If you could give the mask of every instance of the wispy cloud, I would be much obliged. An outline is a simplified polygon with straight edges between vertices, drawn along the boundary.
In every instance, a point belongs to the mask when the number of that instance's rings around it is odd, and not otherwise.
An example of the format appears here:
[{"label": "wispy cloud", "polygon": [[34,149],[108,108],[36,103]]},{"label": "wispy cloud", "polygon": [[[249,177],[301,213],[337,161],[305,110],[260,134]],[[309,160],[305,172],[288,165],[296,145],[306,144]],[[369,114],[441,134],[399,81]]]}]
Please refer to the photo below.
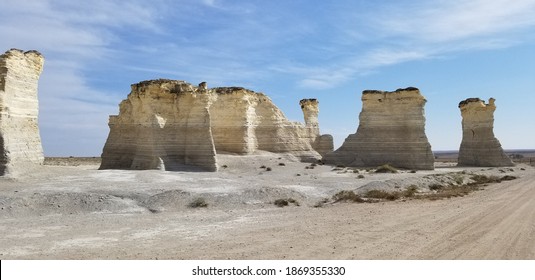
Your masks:
[{"label": "wispy cloud", "polygon": [[523,36],[535,26],[535,0],[511,0],[367,1],[318,1],[312,5],[306,0],[289,1],[169,0],[144,1],[96,0],[81,1],[59,0],[4,0],[0,9],[0,51],[14,47],[22,49],[37,49],[45,55],[45,69],[40,82],[41,119],[45,153],[72,153],[65,149],[67,140],[57,135],[70,135],[68,141],[94,138],[92,150],[99,150],[108,132],[107,115],[116,113],[119,101],[125,97],[129,84],[140,80],[163,77],[196,82],[206,81],[211,85],[240,85],[254,89],[259,83],[270,84],[287,83],[289,90],[326,90],[388,66],[414,61],[440,58],[460,52],[511,47],[528,39]]},{"label": "wispy cloud", "polygon": [[38,50],[45,55],[45,67],[39,83],[40,124],[45,154],[66,155],[88,155],[100,150],[108,131],[106,123],[108,115],[116,112],[118,100],[113,93],[96,89],[87,82],[87,74],[89,65],[106,65],[118,51],[112,46],[121,40],[117,32],[124,29],[143,30],[149,32],[159,32],[157,24],[158,16],[155,4],[142,1],[110,1],[106,0],[78,1],[31,0],[27,1],[5,0],[2,4],[0,15],[2,22],[0,26],[0,49],[6,50],[14,47],[27,50],[32,49]]},{"label": "wispy cloud", "polygon": [[[353,50],[345,57],[331,61],[310,75],[310,70],[294,72],[303,77],[298,85],[306,88],[325,89],[354,78],[359,75],[381,67],[412,61],[430,59],[463,51],[505,48],[522,42],[522,31],[535,26],[535,1],[531,0],[509,1],[505,0],[489,1],[454,0],[449,1],[415,2],[409,5],[388,5],[364,12],[360,11],[359,18],[364,20],[342,21],[336,28],[345,31],[344,45],[353,45]],[[356,15],[342,11],[340,18],[348,18]]]}]

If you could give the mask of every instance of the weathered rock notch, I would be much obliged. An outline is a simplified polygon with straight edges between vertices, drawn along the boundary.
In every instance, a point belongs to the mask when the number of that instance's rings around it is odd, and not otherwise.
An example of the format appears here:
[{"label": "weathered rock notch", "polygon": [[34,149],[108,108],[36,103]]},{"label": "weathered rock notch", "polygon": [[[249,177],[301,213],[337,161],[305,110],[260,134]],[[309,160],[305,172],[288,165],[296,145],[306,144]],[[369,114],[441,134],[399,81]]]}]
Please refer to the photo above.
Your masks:
[{"label": "weathered rock notch", "polygon": [[341,147],[335,151],[325,156],[325,163],[358,167],[374,167],[385,164],[389,164],[400,168],[430,170],[434,169],[434,157],[425,132],[425,124],[424,107],[426,100],[417,88],[410,87],[405,89],[399,89],[393,92],[372,90],[364,90],[362,96],[362,110],[359,116],[360,123],[356,133],[348,136]]},{"label": "weathered rock notch", "polygon": [[462,117],[462,124],[463,136],[459,151],[458,161],[458,165],[463,166],[486,166],[490,167],[509,166],[515,165],[510,158],[505,154],[498,139],[494,135],[493,129],[494,121],[494,111],[496,110],[495,99],[490,97],[488,104],[478,98],[469,98],[460,102],[459,105]]},{"label": "weathered rock notch", "polygon": [[315,124],[313,124],[313,112],[310,116],[310,123],[303,124],[296,122],[290,122],[266,95],[239,87],[222,87],[209,89],[204,81],[198,87],[182,81],[160,79],[142,82],[132,85],[132,90],[127,99],[121,102],[119,115],[109,117],[110,132],[103,151],[101,169],[145,169],[184,170],[191,166],[196,166],[209,171],[216,171],[218,167],[216,153],[228,153],[242,155],[263,151],[279,153],[288,153],[304,161],[318,160],[322,156],[313,148],[317,147],[322,153],[329,148],[328,136],[320,135],[317,123],[317,101],[315,101]]},{"label": "weathered rock notch", "polygon": [[28,171],[28,167],[42,165],[44,160],[42,145],[38,125],[38,80],[43,69],[44,59],[40,53],[34,50],[25,52],[17,49],[11,49],[0,56],[0,176],[13,176]]}]

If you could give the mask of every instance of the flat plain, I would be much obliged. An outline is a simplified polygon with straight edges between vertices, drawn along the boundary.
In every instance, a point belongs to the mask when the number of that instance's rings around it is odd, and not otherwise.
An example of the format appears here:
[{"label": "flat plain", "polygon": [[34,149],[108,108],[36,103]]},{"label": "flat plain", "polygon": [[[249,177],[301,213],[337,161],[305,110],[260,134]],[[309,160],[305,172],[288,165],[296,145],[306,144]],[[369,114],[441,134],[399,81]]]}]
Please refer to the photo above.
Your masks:
[{"label": "flat plain", "polygon": [[[50,158],[45,166],[17,179],[0,178],[0,259],[535,259],[535,168],[526,164],[503,168],[477,168],[457,167],[453,162],[437,163],[434,171],[399,170],[397,174],[375,173],[373,169],[358,169],[297,162],[289,156],[266,153],[250,156],[219,155],[220,172],[171,172],[155,170],[98,170],[99,158]],[[417,197],[434,192],[430,186],[467,183],[475,176],[501,177],[509,176],[517,179],[481,185],[478,190],[463,196],[432,200]],[[377,199],[361,203],[338,201],[332,198],[342,191],[352,191],[361,195],[371,190],[399,192],[411,187],[416,190],[415,195],[394,200]],[[276,200],[288,202],[288,206],[282,207],[275,205]]]}]

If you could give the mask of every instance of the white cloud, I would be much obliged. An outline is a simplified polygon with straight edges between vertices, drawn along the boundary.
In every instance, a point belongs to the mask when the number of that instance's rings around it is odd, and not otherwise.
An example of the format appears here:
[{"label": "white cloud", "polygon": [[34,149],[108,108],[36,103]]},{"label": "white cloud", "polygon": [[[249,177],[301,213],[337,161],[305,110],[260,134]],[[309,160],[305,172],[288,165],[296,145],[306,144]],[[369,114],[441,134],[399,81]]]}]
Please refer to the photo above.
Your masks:
[{"label": "white cloud", "polygon": [[106,0],[82,1],[45,1],[37,0],[21,1],[7,0],[2,3],[0,17],[4,21],[0,27],[0,49],[20,48],[25,50],[36,49],[45,55],[44,70],[39,81],[40,127],[45,154],[50,155],[95,155],[101,151],[108,132],[107,123],[108,115],[117,113],[118,98],[112,93],[94,89],[88,84],[85,72],[90,64],[105,65],[117,51],[111,46],[120,40],[114,30],[128,28],[158,33],[157,23],[156,2],[132,1],[127,2]]},{"label": "white cloud", "polygon": [[[482,0],[456,0],[447,1],[415,2],[409,5],[391,5],[365,13],[340,16],[342,18],[358,17],[364,20],[352,22],[347,20],[340,22],[338,29],[348,30],[343,41],[345,45],[354,45],[353,50],[347,57],[334,60],[312,73],[306,74],[311,71],[296,71],[295,73],[302,76],[299,86],[314,89],[322,89],[333,87],[338,83],[347,81],[378,68],[411,61],[429,59],[464,51],[505,48],[522,42],[523,38],[520,32],[535,26],[535,0],[521,0],[517,1],[499,0],[488,1]],[[369,31],[358,32],[365,29]]]}]

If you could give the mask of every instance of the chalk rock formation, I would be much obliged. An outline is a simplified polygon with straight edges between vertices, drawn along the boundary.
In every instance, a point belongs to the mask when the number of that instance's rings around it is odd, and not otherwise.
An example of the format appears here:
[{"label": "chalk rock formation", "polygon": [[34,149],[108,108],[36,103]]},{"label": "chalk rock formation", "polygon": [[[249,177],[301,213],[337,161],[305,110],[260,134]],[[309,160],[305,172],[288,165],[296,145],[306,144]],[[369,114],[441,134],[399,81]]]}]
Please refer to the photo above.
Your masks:
[{"label": "chalk rock formation", "polygon": [[109,124],[110,132],[102,154],[102,161],[100,169],[145,169],[182,170],[188,165],[197,166],[210,171],[217,170],[215,151],[210,123],[210,116],[209,107],[212,101],[209,95],[203,90],[181,81],[163,80],[154,80],[137,83],[131,86],[131,92],[126,99],[120,103],[120,113],[116,116],[110,116]]},{"label": "chalk rock formation", "polygon": [[328,153],[333,151],[333,138],[330,134],[320,135],[319,122],[318,120],[319,108],[317,99],[300,99],[300,105],[304,115],[305,126],[306,126],[312,147],[321,155],[323,156]]},{"label": "chalk rock formation", "polygon": [[25,52],[16,49],[12,49],[0,56],[0,176],[7,175],[14,176],[19,173],[27,171],[28,167],[43,164],[44,158],[38,126],[38,99],[37,94],[38,80],[43,68],[44,60],[43,56],[37,51],[29,51]]},{"label": "chalk rock formation", "polygon": [[392,92],[368,90],[364,91],[362,97],[363,106],[359,117],[360,123],[357,132],[348,136],[342,146],[334,152],[327,154],[325,158],[326,163],[358,167],[373,167],[384,164],[389,164],[400,168],[429,170],[434,168],[434,157],[429,143],[425,133],[425,127],[424,106],[426,101],[417,88],[405,88]]},{"label": "chalk rock formation", "polygon": [[489,99],[489,104],[478,98],[469,98],[459,103],[459,107],[461,111],[462,121],[463,136],[458,158],[458,165],[463,166],[487,166],[491,167],[508,166],[513,166],[514,164],[510,158],[505,154],[498,139],[495,138],[493,130],[494,118],[494,112],[496,109],[494,97]]},{"label": "chalk rock formation", "polygon": [[300,123],[288,121],[284,115],[266,95],[238,87],[224,87],[209,89],[203,81],[197,88],[183,81],[163,80],[153,80],[132,85],[132,90],[127,99],[121,102],[119,115],[110,117],[110,133],[103,152],[101,169],[117,168],[122,169],[153,169],[176,170],[182,169],[187,165],[195,165],[210,171],[217,171],[216,153],[252,154],[259,150],[280,153],[289,153],[302,160],[308,161],[322,158],[314,147],[326,150],[329,145],[327,136],[320,136],[317,121],[317,100],[316,104],[316,123],[304,126]]}]

